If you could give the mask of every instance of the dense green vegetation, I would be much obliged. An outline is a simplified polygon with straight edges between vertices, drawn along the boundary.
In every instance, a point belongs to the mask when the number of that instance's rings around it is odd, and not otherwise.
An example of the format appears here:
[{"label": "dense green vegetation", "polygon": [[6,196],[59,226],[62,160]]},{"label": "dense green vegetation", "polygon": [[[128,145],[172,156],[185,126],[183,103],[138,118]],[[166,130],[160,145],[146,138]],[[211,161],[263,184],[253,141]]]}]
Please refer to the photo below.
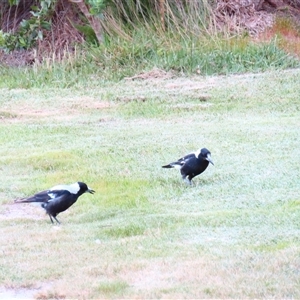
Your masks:
[{"label": "dense green vegetation", "polygon": [[[89,24],[90,19],[84,19],[76,4],[68,4],[69,14],[66,18],[66,22],[70,22],[67,34],[63,30],[55,32],[56,19],[62,9],[60,1],[44,0],[37,3],[33,0],[29,0],[21,7],[16,5],[19,1],[11,1],[12,6],[6,5],[2,10],[3,27],[8,28],[11,22],[19,23],[18,31],[2,32],[4,36],[1,40],[0,30],[0,47],[9,50],[13,50],[9,43],[17,43],[19,49],[21,41],[26,44],[25,49],[36,47],[30,65],[20,70],[1,68],[0,73],[1,78],[0,87],[20,87],[24,88],[50,86],[55,87],[69,87],[87,85],[91,86],[99,80],[118,80],[157,68],[177,74],[194,74],[207,75],[258,72],[299,67],[299,58],[286,50],[281,41],[284,37],[275,35],[272,39],[261,40],[252,38],[247,30],[231,31],[217,29],[215,3],[204,1],[193,2],[187,1],[163,1],[165,10],[161,10],[160,2],[139,1],[85,1],[93,19],[101,28],[101,42],[92,40],[97,36]],[[287,18],[276,23],[286,30],[297,34],[297,27]],[[71,42],[66,43],[63,39],[71,31],[75,38],[80,32],[85,38],[85,43]],[[22,13],[32,17],[21,22],[18,15]],[[13,20],[4,17],[4,13],[8,14]],[[60,48],[60,43],[68,46]],[[28,3],[35,4],[32,8]],[[9,42],[4,40],[9,37]]]}]

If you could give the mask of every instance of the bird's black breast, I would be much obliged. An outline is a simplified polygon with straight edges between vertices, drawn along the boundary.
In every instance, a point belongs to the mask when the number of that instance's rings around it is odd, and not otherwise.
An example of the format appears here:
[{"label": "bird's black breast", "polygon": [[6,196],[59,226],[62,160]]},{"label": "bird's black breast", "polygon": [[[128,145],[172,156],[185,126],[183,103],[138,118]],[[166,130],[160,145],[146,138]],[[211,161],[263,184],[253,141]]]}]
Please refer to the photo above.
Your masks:
[{"label": "bird's black breast", "polygon": [[191,158],[187,160],[181,169],[181,174],[186,175],[190,175],[193,177],[194,177],[202,173],[207,167],[209,163],[207,160],[194,158]]},{"label": "bird's black breast", "polygon": [[56,194],[57,197],[50,199],[46,204],[45,202],[43,206],[47,212],[47,213],[55,216],[61,212],[65,211],[66,210],[76,202],[78,198],[78,195],[72,194],[70,192],[66,191],[60,191],[59,194]]}]

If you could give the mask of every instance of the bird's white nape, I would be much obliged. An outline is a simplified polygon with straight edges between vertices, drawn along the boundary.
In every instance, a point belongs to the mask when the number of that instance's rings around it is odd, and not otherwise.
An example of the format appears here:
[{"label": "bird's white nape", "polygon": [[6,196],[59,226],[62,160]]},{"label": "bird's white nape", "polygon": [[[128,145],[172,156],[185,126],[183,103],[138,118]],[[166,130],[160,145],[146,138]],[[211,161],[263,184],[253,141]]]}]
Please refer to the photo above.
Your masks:
[{"label": "bird's white nape", "polygon": [[196,157],[197,159],[199,155],[200,155],[201,151],[201,150],[202,149],[198,149],[198,150],[194,152],[194,154]]},{"label": "bird's white nape", "polygon": [[50,191],[57,190],[66,190],[73,194],[77,194],[80,189],[80,187],[78,183],[77,182],[69,185],[58,185],[51,188]]}]

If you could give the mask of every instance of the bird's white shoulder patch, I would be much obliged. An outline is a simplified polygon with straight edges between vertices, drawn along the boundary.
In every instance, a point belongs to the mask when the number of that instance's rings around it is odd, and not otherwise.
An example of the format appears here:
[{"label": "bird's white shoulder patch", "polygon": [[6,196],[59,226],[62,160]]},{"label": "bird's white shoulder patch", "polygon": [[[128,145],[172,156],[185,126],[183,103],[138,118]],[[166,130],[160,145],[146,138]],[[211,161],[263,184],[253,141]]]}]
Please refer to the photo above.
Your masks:
[{"label": "bird's white shoulder patch", "polygon": [[53,193],[49,192],[48,194],[51,199],[53,199],[57,196]]},{"label": "bird's white shoulder patch", "polygon": [[51,188],[50,191],[57,190],[66,190],[73,194],[77,194],[77,193],[80,189],[80,188],[77,182],[69,185],[58,185]]}]

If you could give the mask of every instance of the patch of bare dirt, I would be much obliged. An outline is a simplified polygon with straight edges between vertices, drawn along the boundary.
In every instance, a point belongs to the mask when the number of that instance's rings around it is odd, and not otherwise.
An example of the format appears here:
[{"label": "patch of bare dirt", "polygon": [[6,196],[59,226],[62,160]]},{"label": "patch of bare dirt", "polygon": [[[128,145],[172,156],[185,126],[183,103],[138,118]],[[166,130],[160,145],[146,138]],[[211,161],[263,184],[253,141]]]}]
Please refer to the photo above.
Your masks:
[{"label": "patch of bare dirt", "polygon": [[46,119],[51,117],[53,119],[59,119],[63,118],[65,119],[69,117],[66,115],[61,114],[54,111],[46,110],[32,109],[28,108],[22,109],[21,107],[17,109],[13,109],[10,111],[1,111],[0,114],[0,122],[8,122],[13,123],[17,122],[24,121],[24,119],[33,119],[37,118],[42,119]]},{"label": "patch of bare dirt", "polygon": [[78,97],[70,99],[66,98],[63,98],[62,101],[69,103],[69,108],[72,110],[77,109],[75,110],[81,109],[85,109],[100,110],[112,108],[116,105],[107,101],[102,101],[100,102],[95,99],[96,98],[84,96],[86,97],[84,97]]},{"label": "patch of bare dirt", "polygon": [[22,204],[10,203],[12,204],[7,204],[1,205],[0,210],[0,220],[4,220],[23,219],[28,219],[37,220],[46,219],[47,221],[45,214],[43,210],[40,206],[39,204]]},{"label": "patch of bare dirt", "polygon": [[203,80],[203,78],[200,78],[201,81],[197,80],[197,78],[190,79],[186,78],[186,79],[181,78],[175,79],[170,82],[167,83],[165,87],[169,90],[175,90],[186,91],[206,89],[212,87],[217,86],[218,82],[216,77],[212,77],[206,80]]},{"label": "patch of bare dirt", "polygon": [[179,261],[174,264],[174,261],[164,260],[160,260],[152,263],[139,270],[134,270],[123,275],[125,280],[138,290],[168,289],[174,287],[174,285],[179,285],[183,284],[187,282],[191,283],[196,282],[204,282],[207,280],[208,266],[211,264],[204,259],[206,258],[200,258],[194,261]]},{"label": "patch of bare dirt", "polygon": [[[29,109],[25,109],[27,110],[23,110],[17,113],[19,118],[26,117],[32,117],[47,118],[51,116],[51,117],[53,116],[55,112],[54,111],[44,110],[34,110],[36,109],[31,110]],[[59,114],[58,115],[59,117]]]},{"label": "patch of bare dirt", "polygon": [[35,294],[37,290],[33,289],[26,289],[24,288],[20,289],[16,289],[0,288],[0,299],[6,299],[10,300],[17,299],[27,299],[27,300],[31,299],[35,299],[34,294]]},{"label": "patch of bare dirt", "polygon": [[39,283],[36,287],[16,288],[11,288],[0,286],[0,299],[5,299],[9,300],[20,299],[33,300],[38,298],[39,299],[50,299],[48,298],[41,298],[40,295],[44,294],[46,290],[50,288],[52,285],[52,283]]},{"label": "patch of bare dirt", "polygon": [[125,80],[134,80],[139,79],[143,80],[156,79],[169,79],[175,77],[175,73],[171,71],[168,72],[158,68],[153,68],[151,71],[145,72],[135,75],[131,77],[126,77]]},{"label": "patch of bare dirt", "polygon": [[58,120],[63,119],[70,119],[88,110],[100,110],[109,109],[117,105],[106,101],[100,102],[91,97],[76,97],[71,99],[65,98],[61,98],[57,97],[57,102],[62,104],[60,107],[55,105],[55,109],[52,107],[47,107],[38,109],[34,107],[22,107],[22,105],[19,105],[8,110],[4,109],[0,111],[0,121],[17,122],[21,120],[34,118],[45,119],[49,118]]}]

